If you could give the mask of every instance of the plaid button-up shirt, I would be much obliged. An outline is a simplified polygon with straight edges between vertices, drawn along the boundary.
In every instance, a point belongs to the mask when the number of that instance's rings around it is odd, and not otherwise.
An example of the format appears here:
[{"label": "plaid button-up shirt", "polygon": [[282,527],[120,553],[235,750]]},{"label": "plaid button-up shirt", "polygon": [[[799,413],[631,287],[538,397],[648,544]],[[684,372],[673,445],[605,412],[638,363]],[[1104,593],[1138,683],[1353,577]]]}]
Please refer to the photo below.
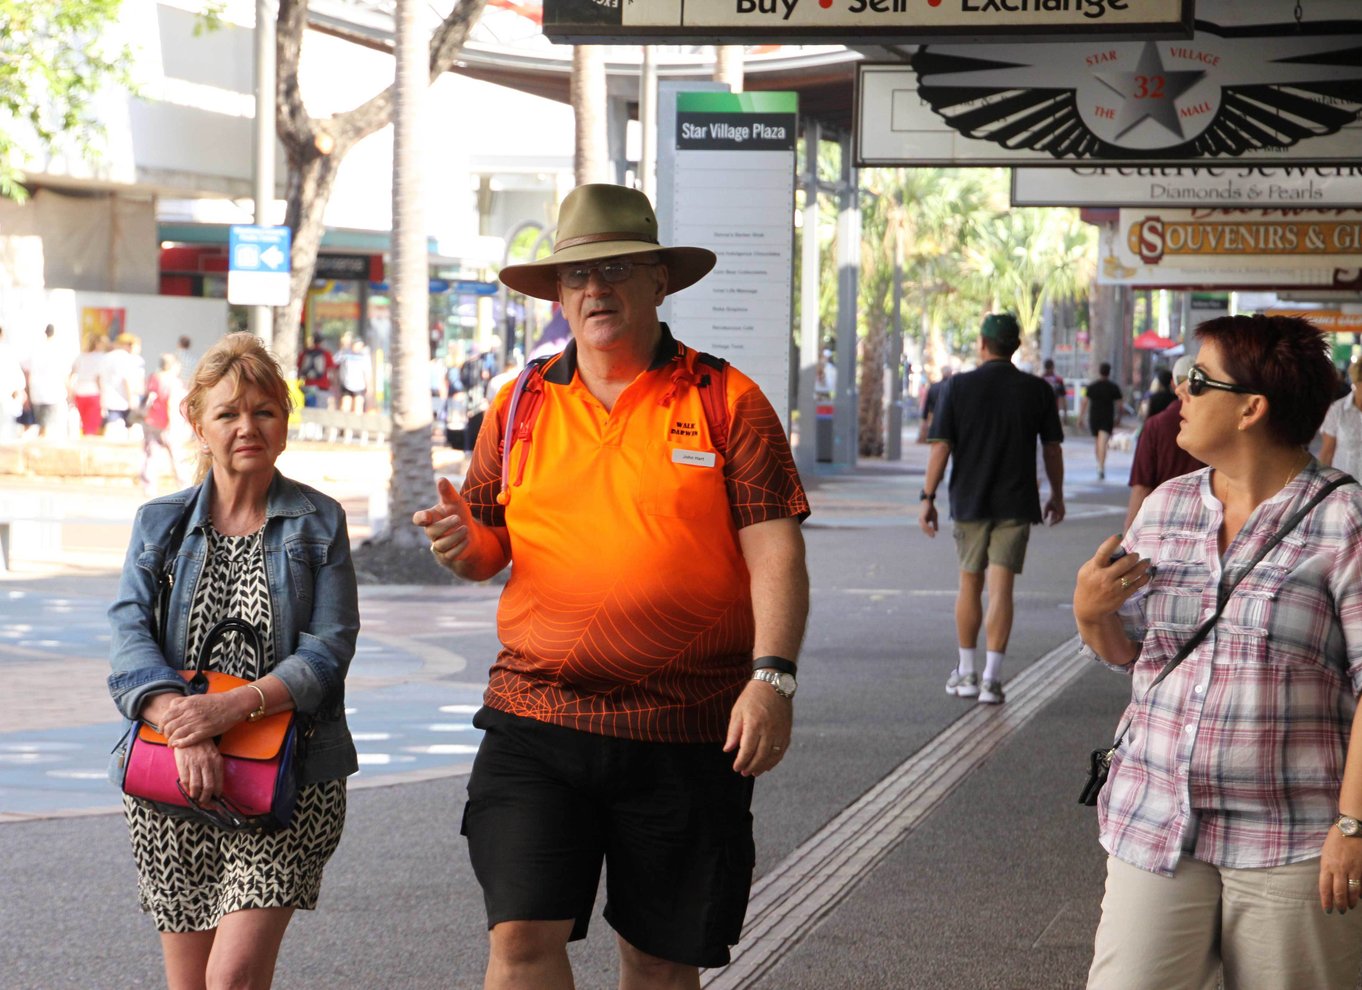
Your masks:
[{"label": "plaid button-up shirt", "polygon": [[1220,559],[1217,541],[1224,508],[1211,491],[1209,469],[1169,481],[1148,497],[1122,545],[1156,564],[1155,579],[1121,609],[1127,635],[1143,646],[1132,667],[1132,700],[1120,724],[1129,724],[1098,805],[1102,844],[1109,853],[1136,867],[1171,875],[1186,845],[1198,860],[1229,868],[1261,868],[1315,858],[1336,815],[1347,744],[1362,676],[1362,489],[1350,484],[1334,491],[1241,581],[1209,636],[1147,697],[1155,676],[1214,609],[1222,572],[1236,578],[1290,516],[1338,472],[1313,463],[1253,513]]}]

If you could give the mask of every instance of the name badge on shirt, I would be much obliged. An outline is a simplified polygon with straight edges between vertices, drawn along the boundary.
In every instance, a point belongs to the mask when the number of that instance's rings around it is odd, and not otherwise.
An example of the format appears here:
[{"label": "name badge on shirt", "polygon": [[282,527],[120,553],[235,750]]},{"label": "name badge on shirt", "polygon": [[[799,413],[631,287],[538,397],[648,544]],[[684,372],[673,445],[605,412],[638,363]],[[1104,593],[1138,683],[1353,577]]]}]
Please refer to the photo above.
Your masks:
[{"label": "name badge on shirt", "polygon": [[673,448],[671,459],[673,463],[704,467],[714,467],[717,460],[716,452],[694,450],[678,448]]}]

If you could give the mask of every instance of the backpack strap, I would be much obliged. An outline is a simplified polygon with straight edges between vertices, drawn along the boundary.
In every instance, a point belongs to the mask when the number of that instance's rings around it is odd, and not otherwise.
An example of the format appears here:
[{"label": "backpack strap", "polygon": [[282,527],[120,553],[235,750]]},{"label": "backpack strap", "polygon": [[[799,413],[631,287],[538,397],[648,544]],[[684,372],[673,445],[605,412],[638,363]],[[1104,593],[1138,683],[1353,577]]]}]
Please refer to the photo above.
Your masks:
[{"label": "backpack strap", "polygon": [[697,386],[708,424],[711,439],[717,451],[726,458],[727,452],[729,417],[727,406],[726,376],[729,363],[725,360],[701,351],[696,351],[695,362],[697,369]]},{"label": "backpack strap", "polygon": [[[516,378],[508,404],[508,410],[499,448],[502,463],[501,486],[496,499],[504,507],[510,501],[510,487],[521,483],[529,453],[533,424],[543,403],[544,393],[544,367],[555,354],[532,359]],[[511,480],[512,453],[519,440],[520,456],[515,479]]]}]

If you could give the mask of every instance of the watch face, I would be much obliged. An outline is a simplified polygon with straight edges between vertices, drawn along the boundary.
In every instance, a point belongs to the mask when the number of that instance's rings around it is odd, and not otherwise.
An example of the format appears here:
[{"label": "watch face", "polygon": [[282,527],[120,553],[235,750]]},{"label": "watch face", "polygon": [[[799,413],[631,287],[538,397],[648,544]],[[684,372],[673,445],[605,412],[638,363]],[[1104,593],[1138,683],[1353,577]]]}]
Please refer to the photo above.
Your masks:
[{"label": "watch face", "polygon": [[1362,823],[1357,819],[1346,816],[1340,816],[1337,822],[1337,826],[1342,833],[1347,836],[1356,836],[1362,833]]},{"label": "watch face", "polygon": [[779,673],[775,685],[779,693],[786,697],[793,697],[797,688],[797,682],[795,676],[785,673]]}]

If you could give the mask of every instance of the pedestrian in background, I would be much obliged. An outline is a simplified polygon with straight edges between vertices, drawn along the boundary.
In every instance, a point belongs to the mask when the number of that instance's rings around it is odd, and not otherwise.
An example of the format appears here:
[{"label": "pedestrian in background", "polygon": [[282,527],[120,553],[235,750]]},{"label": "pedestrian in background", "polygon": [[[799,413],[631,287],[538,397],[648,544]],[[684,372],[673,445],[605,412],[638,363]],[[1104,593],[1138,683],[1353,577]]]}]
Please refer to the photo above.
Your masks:
[{"label": "pedestrian in background", "polygon": [[[1146,421],[1139,435],[1128,482],[1131,490],[1122,532],[1128,532],[1140,507],[1151,492],[1166,481],[1204,467],[1203,463],[1179,445],[1178,438],[1181,427],[1181,401],[1174,390],[1172,403]],[[1183,355],[1169,372],[1175,388],[1185,380],[1194,363],[1194,357]]]},{"label": "pedestrian in background", "polygon": [[1350,392],[1330,405],[1321,428],[1322,439],[1319,458],[1322,464],[1334,466],[1355,477],[1362,477],[1362,362],[1355,361],[1348,367],[1348,377],[1352,386]]},{"label": "pedestrian in background", "polygon": [[144,378],[142,362],[132,353],[136,339],[132,334],[122,333],[116,337],[100,371],[101,401],[104,411],[104,435],[122,439],[127,436],[133,410],[140,408]]},{"label": "pedestrian in background", "polygon": [[72,365],[68,380],[68,387],[80,420],[82,434],[88,436],[98,435],[102,430],[104,420],[101,379],[104,372],[109,339],[99,334],[89,334],[86,339],[85,349],[78,355]]},{"label": "pedestrian in background", "polygon": [[154,494],[156,471],[155,463],[157,451],[165,451],[177,489],[182,486],[182,473],[174,443],[176,431],[172,427],[180,418],[180,406],[186,394],[177,359],[172,353],[162,354],[158,369],[148,378],[145,395],[143,426],[143,460],[139,476],[144,493],[149,496]]},{"label": "pedestrian in background", "polygon": [[[953,461],[948,491],[959,567],[959,584],[955,606],[959,656],[946,684],[946,693],[992,705],[1005,702],[1002,668],[1013,622],[1015,577],[1022,572],[1031,526],[1044,520],[1053,525],[1064,520],[1062,430],[1052,387],[1040,378],[1020,371],[1010,362],[1022,339],[1017,319],[1006,313],[987,315],[982,324],[978,346],[979,368],[955,375],[941,397],[929,437],[931,448],[920,498],[919,528],[934,539],[939,523],[936,498],[948,464]],[[1051,492],[1042,515],[1036,469],[1037,438]],[[977,645],[981,625],[985,631],[986,657],[981,685],[977,669]],[[982,607],[986,583],[988,594],[987,616]]]},{"label": "pedestrian in background", "polygon": [[1167,368],[1158,368],[1155,372],[1150,391],[1145,400],[1145,419],[1156,415],[1165,410],[1176,398],[1174,391],[1173,374],[1172,370]]},{"label": "pedestrian in background", "polygon": [[941,368],[940,377],[929,385],[926,389],[922,399],[918,438],[918,443],[926,443],[930,434],[933,420],[939,406],[940,397],[947,387],[948,382],[954,373],[954,367],[948,364]]},{"label": "pedestrian in background", "polygon": [[[464,578],[483,581],[514,563],[499,606],[500,652],[474,725],[485,731],[470,779],[463,828],[487,908],[491,947],[485,987],[557,990],[574,986],[566,943],[585,936],[604,860],[607,897],[605,917],[618,934],[621,987],[699,988],[699,968],[725,965],[742,929],[754,860],[750,807],[754,777],[776,767],[790,744],[797,658],[807,612],[808,584],[799,522],[809,511],[779,417],[750,378],[679,343],[656,314],[664,298],[700,280],[717,260],[707,249],[658,245],[656,217],[646,195],[625,187],[592,183],[573,190],[561,205],[554,252],[541,261],[504,267],[499,278],[514,291],[561,303],[573,340],[544,367],[530,457],[528,437],[505,438],[507,475],[498,449],[506,433],[510,387],[496,397],[459,494],[442,478],[438,505],[414,514],[439,562]],[[717,450],[702,389],[721,383],[728,441]]]},{"label": "pedestrian in background", "polygon": [[1056,373],[1054,359],[1046,358],[1043,363],[1043,373],[1041,377],[1050,385],[1054,393],[1061,424],[1065,421],[1067,414],[1067,386],[1063,378]]},{"label": "pedestrian in background", "polygon": [[68,403],[69,399],[68,386],[69,369],[71,364],[69,353],[56,338],[54,325],[48,324],[45,328],[43,337],[38,341],[23,363],[29,402],[40,437],[62,439],[66,437]]},{"label": "pedestrian in background", "polygon": [[[1106,888],[1088,985],[1093,990],[1213,990],[1221,979],[1226,990],[1354,990],[1362,959],[1362,725],[1356,717],[1362,672],[1362,490],[1353,482],[1336,489],[1269,551],[1284,523],[1341,473],[1312,460],[1307,448],[1325,415],[1334,374],[1324,334],[1307,321],[1292,317],[1233,316],[1201,324],[1196,365],[1182,386],[1180,445],[1210,466],[1165,483],[1146,499],[1129,533],[1104,540],[1078,573],[1073,609],[1086,654],[1131,675],[1131,695],[1098,809],[1101,844],[1108,853]],[[1236,580],[1215,627],[1160,684],[1154,681],[1218,607],[1220,588]]]},{"label": "pedestrian in background", "polygon": [[297,366],[299,376],[302,380],[306,407],[310,408],[329,409],[333,404],[333,377],[337,364],[336,359],[314,333],[308,337],[307,345],[298,357]]},{"label": "pedestrian in background", "polygon": [[[112,628],[110,692],[123,717],[147,719],[169,738],[184,790],[197,801],[209,802],[221,793],[223,766],[215,738],[243,721],[295,709],[308,726],[297,764],[300,791],[290,825],[276,831],[225,830],[201,820],[170,817],[149,802],[125,795],[124,810],[137,869],[140,907],[151,914],[160,936],[169,990],[271,986],[280,944],[295,910],[315,908],[324,867],[340,841],[346,810],[346,777],[357,770],[357,754],[344,716],[344,684],[359,629],[357,593],[344,511],[332,498],[281,475],[274,466],[288,439],[289,385],[257,337],[245,332],[229,334],[204,354],[184,405],[200,445],[196,487],[146,502],[137,513],[116,600],[109,611]],[[180,674],[212,626],[227,617],[238,617],[260,628],[266,656],[257,658],[233,632],[215,647],[206,667],[253,681],[219,694],[191,694]],[[155,612],[165,549],[180,519],[187,521],[175,562],[166,643],[157,642]],[[265,675],[253,680],[257,660]]]},{"label": "pedestrian in background", "polygon": [[20,432],[19,419],[23,412],[27,400],[25,378],[20,359],[10,343],[5,339],[4,330],[0,327],[0,440],[7,440],[18,436]]},{"label": "pedestrian in background", "polygon": [[1097,478],[1102,481],[1105,477],[1105,465],[1111,433],[1121,423],[1123,394],[1118,386],[1110,380],[1111,364],[1104,362],[1099,365],[1099,377],[1085,386],[1079,413],[1080,423],[1086,421],[1095,440],[1095,453],[1097,464]]}]

